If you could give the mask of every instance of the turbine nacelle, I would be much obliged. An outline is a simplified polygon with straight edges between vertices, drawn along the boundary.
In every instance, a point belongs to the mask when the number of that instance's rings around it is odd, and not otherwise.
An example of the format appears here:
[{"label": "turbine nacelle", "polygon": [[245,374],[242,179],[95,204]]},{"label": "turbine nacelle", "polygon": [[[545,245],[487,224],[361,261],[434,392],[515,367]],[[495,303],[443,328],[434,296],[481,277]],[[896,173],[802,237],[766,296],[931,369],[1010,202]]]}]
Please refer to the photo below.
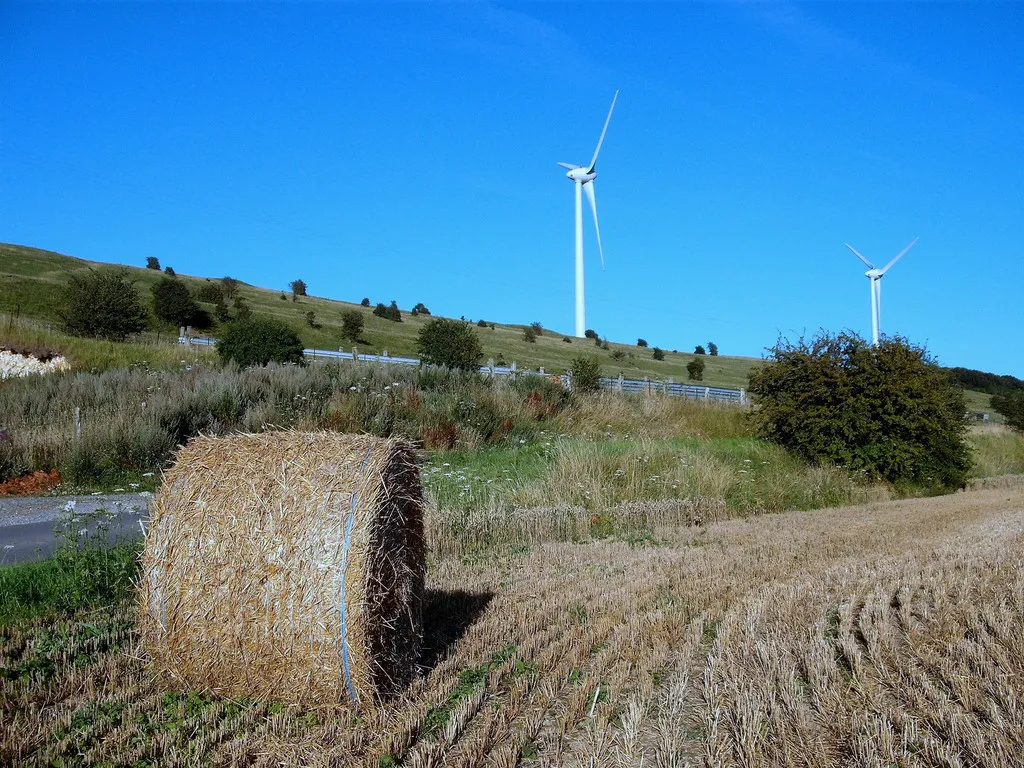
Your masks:
[{"label": "turbine nacelle", "polygon": [[873,280],[879,280],[883,276],[884,272],[879,269],[874,268],[865,272],[865,276]]},{"label": "turbine nacelle", "polygon": [[580,166],[561,162],[557,164],[569,170],[565,176],[572,181],[579,183],[585,183],[589,181],[593,181],[596,177],[596,171]]}]

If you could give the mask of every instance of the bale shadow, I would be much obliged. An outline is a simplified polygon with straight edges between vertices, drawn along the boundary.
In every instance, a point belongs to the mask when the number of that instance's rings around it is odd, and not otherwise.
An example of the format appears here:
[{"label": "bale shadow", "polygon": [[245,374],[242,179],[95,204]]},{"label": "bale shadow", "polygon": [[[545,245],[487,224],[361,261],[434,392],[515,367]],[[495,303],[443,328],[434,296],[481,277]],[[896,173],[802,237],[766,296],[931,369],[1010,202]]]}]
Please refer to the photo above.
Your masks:
[{"label": "bale shadow", "polygon": [[420,662],[420,667],[423,674],[427,674],[448,656],[452,646],[461,638],[487,607],[495,595],[491,592],[469,592],[460,590],[448,591],[427,589],[424,599],[423,611],[424,621],[424,634]]}]

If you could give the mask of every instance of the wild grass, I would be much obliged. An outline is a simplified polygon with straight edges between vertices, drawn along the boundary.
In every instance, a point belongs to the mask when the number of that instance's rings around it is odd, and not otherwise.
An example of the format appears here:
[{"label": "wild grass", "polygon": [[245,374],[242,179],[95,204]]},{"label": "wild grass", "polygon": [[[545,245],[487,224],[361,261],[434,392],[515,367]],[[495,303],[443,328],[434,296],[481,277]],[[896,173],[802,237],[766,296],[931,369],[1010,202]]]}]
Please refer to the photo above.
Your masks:
[{"label": "wild grass", "polygon": [[968,438],[973,450],[974,464],[972,476],[977,478],[994,477],[1002,475],[1024,474],[1024,435],[1001,425],[979,425],[972,429]]},{"label": "wild grass", "polygon": [[82,610],[114,606],[122,602],[133,590],[133,580],[137,572],[137,559],[141,546],[139,542],[110,543],[109,538],[109,515],[102,510],[84,515],[76,515],[72,504],[67,506],[55,529],[58,545],[52,558],[36,562],[0,567],[0,627],[12,627],[38,617],[52,617]]},{"label": "wild grass", "polygon": [[1024,572],[1018,567],[1024,522],[1024,487],[680,526],[654,526],[653,536],[560,542],[535,538],[504,555],[440,557],[429,567],[423,675],[404,695],[377,710],[298,710],[267,702],[237,701],[159,688],[148,673],[127,607],[0,628],[0,762],[7,764],[227,765],[592,766],[963,765],[1014,766],[1022,748]]}]

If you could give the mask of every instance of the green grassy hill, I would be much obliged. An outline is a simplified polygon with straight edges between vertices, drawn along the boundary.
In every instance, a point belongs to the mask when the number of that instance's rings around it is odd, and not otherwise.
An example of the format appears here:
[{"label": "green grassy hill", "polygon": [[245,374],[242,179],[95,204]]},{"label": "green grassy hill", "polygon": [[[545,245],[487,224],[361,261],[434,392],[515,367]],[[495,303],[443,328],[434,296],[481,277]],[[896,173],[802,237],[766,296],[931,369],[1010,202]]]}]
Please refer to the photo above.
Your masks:
[{"label": "green grassy hill", "polygon": [[[524,341],[524,326],[495,323],[495,327],[475,327],[484,348],[484,358],[535,370],[543,367],[547,372],[560,373],[568,369],[573,357],[582,353],[599,357],[603,375],[640,379],[688,381],[686,367],[695,355],[665,350],[664,361],[653,360],[653,350],[609,341],[607,351],[587,339],[570,338],[546,329],[534,344]],[[374,316],[371,309],[345,302],[310,296],[293,301],[290,294],[240,283],[239,290],[255,314],[277,318],[295,329],[306,346],[326,349],[351,348],[351,342],[341,341],[341,314],[355,308],[364,314],[365,328],[358,345],[361,352],[377,354],[384,351],[397,356],[416,356],[416,337],[421,327],[432,318],[425,316],[413,316],[403,309],[401,324]],[[110,268],[119,266],[88,261],[36,248],[0,243],[0,314],[14,314],[51,324],[59,323],[58,310],[69,275],[93,268]],[[749,371],[761,361],[751,357],[705,356],[704,385],[733,388],[745,388]],[[126,265],[147,305],[150,299],[150,288],[165,275],[160,271]],[[994,420],[1002,421],[992,410],[989,394],[967,391],[971,411],[989,412]],[[178,275],[194,291],[210,278]],[[175,328],[155,328],[164,342],[177,333]],[[107,349],[121,344],[75,341]],[[305,317],[312,310],[319,328],[310,327]],[[139,352],[138,359],[152,358],[152,348]],[[101,359],[113,356],[108,349]],[[152,342],[155,334],[148,334],[146,339]]]},{"label": "green grassy hill", "polygon": [[[533,344],[523,339],[524,326],[495,323],[495,327],[475,327],[484,348],[484,357],[535,370],[543,366],[547,372],[565,372],[574,356],[584,353],[599,357],[604,375],[616,376],[621,372],[626,378],[688,381],[686,366],[695,355],[667,350],[663,361],[653,360],[653,349],[609,342],[607,351],[598,347],[590,340],[571,338],[567,343],[561,334],[546,330]],[[295,330],[307,346],[328,349],[351,348],[351,342],[341,342],[341,313],[354,308],[364,313],[365,327],[358,346],[362,352],[415,356],[417,332],[432,318],[402,312],[403,322],[397,323],[374,316],[371,309],[344,302],[311,296],[292,301],[291,295],[241,283],[239,292],[257,314],[282,320]],[[92,268],[111,268],[109,264],[92,262],[25,246],[0,244],[0,312],[57,324],[62,290],[70,275]],[[759,360],[747,357],[705,356],[704,385],[737,388],[746,386],[748,372]],[[145,302],[149,301],[151,286],[163,277],[163,272],[126,265]],[[196,290],[207,278],[178,274],[178,278]],[[320,328],[310,327],[305,317],[312,310]]]}]

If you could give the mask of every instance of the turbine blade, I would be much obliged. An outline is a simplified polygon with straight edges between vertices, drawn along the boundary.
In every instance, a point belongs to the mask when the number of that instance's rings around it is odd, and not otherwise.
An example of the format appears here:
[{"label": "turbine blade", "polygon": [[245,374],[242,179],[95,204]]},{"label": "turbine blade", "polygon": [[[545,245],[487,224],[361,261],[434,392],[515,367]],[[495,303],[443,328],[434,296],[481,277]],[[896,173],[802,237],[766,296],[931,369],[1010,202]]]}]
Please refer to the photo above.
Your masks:
[{"label": "turbine blade", "polygon": [[562,162],[558,162],[557,165],[569,170],[574,170],[582,166],[570,164]]},{"label": "turbine blade", "polygon": [[596,204],[596,200],[594,186],[594,181],[583,183],[583,190],[586,192],[593,215],[599,250],[599,254],[602,268],[604,270],[603,251],[601,241]]},{"label": "turbine blade", "polygon": [[874,269],[873,264],[869,261],[855,249],[847,243],[845,243],[846,247],[852,251],[869,269]]},{"label": "turbine blade", "polygon": [[914,246],[919,239],[919,237],[917,237],[882,269],[880,273],[884,275],[903,255],[904,255]]},{"label": "turbine blade", "polygon": [[598,157],[610,120],[619,92],[618,89],[614,95],[613,100],[596,148],[591,162],[588,169],[588,173],[592,173],[596,165]]}]

